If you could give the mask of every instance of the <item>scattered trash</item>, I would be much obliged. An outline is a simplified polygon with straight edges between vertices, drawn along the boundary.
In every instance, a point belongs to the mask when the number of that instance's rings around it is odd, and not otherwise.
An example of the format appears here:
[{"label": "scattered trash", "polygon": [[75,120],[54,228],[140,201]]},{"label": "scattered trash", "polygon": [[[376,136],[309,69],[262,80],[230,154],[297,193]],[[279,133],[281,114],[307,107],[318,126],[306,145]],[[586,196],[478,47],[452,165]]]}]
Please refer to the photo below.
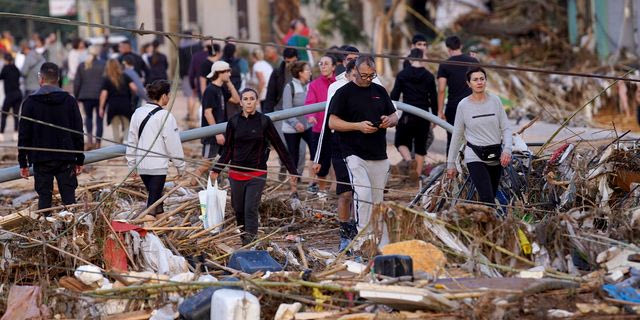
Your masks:
[{"label": "scattered trash", "polygon": [[260,319],[260,304],[257,298],[252,294],[246,291],[229,289],[220,289],[213,294],[211,302],[211,309],[216,311],[211,313],[210,320],[256,320]]}]

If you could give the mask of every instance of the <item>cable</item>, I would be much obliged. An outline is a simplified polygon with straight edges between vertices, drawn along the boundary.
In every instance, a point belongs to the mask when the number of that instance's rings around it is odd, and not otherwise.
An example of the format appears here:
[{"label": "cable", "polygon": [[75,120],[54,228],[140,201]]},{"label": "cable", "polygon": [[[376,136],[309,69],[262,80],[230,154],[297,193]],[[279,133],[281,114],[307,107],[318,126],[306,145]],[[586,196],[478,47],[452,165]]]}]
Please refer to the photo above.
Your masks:
[{"label": "cable", "polygon": [[[267,45],[280,48],[288,48],[334,54],[354,54],[351,52],[321,48],[311,48],[278,44],[235,39],[228,39],[198,34],[189,34],[127,28],[103,24],[75,21],[65,19],[24,14],[0,12],[0,17],[25,19],[45,22],[57,24],[81,26],[96,28],[107,29],[134,33],[140,35],[156,35],[168,37],[185,38],[193,38],[203,40],[218,41],[260,46]],[[477,63],[470,63],[457,61],[417,58],[413,60],[435,64],[442,64],[464,66],[478,66],[491,69],[528,72],[590,78],[627,81],[632,82],[640,82],[639,79],[575,72],[549,70],[537,68]],[[386,54],[376,54],[370,53],[369,56],[382,58],[403,60],[407,57],[398,55]]]}]

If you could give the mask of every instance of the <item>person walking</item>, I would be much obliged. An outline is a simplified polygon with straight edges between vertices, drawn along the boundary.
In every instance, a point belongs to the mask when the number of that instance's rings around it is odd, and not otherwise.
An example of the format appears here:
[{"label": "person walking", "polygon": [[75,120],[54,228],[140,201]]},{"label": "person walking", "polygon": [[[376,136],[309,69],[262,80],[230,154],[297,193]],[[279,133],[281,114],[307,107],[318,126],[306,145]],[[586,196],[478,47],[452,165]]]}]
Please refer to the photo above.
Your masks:
[{"label": "person walking", "polygon": [[269,145],[273,146],[291,175],[290,186],[292,192],[296,191],[297,173],[294,163],[291,159],[270,118],[256,110],[259,97],[256,91],[248,88],[242,91],[241,96],[242,112],[229,119],[225,134],[226,140],[221,158],[214,166],[210,174],[211,180],[216,180],[219,174],[227,164],[231,165],[229,176],[232,207],[235,213],[237,226],[242,226],[243,233],[241,236],[243,245],[251,244],[257,236],[259,224],[259,214],[258,210],[267,175],[267,162],[269,155]]},{"label": "person walking", "polygon": [[[226,108],[228,103],[240,103],[240,98],[230,79],[231,73],[231,67],[226,61],[217,61],[211,66],[210,73],[206,76],[211,81],[205,90],[201,104],[202,104],[201,126],[204,127],[226,122],[227,120]],[[210,170],[212,161],[220,154],[225,143],[225,135],[221,133],[214,136],[201,139],[203,145],[202,156],[208,161],[196,169],[195,176],[199,176]],[[192,179],[191,184],[196,185],[198,180]]]},{"label": "person walking", "polygon": [[[193,86],[189,78],[190,66],[192,59],[195,55],[203,51],[203,48],[200,41],[194,38],[181,38],[180,41],[178,54],[179,56],[179,75],[181,79],[181,86],[183,94],[187,99],[187,111],[186,120],[190,121],[195,112],[199,98],[195,94],[195,86]],[[192,31],[187,29],[185,33],[191,36]]]},{"label": "person walking", "polygon": [[72,48],[69,52],[67,58],[67,65],[68,69],[67,76],[72,83],[75,79],[77,70],[79,65],[87,59],[88,55],[85,42],[81,39],[77,38],[72,41]]},{"label": "person walking", "polygon": [[251,57],[253,63],[251,76],[250,81],[251,86],[256,89],[259,94],[260,102],[260,108],[263,108],[267,93],[267,83],[273,71],[273,67],[266,61],[264,59],[264,52],[258,48],[253,50]]},{"label": "person walking", "polygon": [[[458,103],[464,98],[471,94],[471,90],[466,83],[466,74],[468,67],[464,66],[447,64],[441,64],[438,69],[437,75],[438,87],[438,116],[452,125],[454,124]],[[448,51],[449,57],[447,61],[463,62],[478,63],[478,60],[462,53],[462,46],[460,38],[456,36],[446,37],[445,44]],[[447,131],[447,153],[450,146],[452,134]],[[445,93],[448,93],[446,107],[444,110]]]},{"label": "person walking", "polygon": [[128,130],[130,119],[134,109],[132,102],[132,95],[137,94],[137,88],[131,79],[123,73],[121,64],[116,59],[111,59],[107,61],[105,71],[106,77],[104,77],[99,99],[99,113],[100,117],[104,117],[105,109],[107,109],[107,124],[112,124],[113,138],[117,143],[122,143]]},{"label": "person walking", "polygon": [[467,166],[472,181],[478,193],[479,200],[489,205],[494,205],[500,179],[502,175],[502,167],[506,167],[511,161],[512,139],[512,133],[507,116],[499,97],[486,91],[487,76],[485,70],[479,67],[471,67],[466,75],[467,84],[472,91],[471,95],[461,100],[457,109],[452,138],[447,160],[447,176],[452,179],[457,176],[456,162],[463,140],[468,141],[464,153],[464,161]]},{"label": "person walking", "polygon": [[[74,88],[74,95],[81,103],[84,109],[85,117],[84,121],[88,139],[87,145],[85,146],[85,150],[98,149],[101,145],[101,140],[103,133],[103,118],[100,114],[99,109],[99,100],[103,82],[103,76],[105,68],[105,62],[99,58],[100,48],[96,46],[90,46],[87,59],[79,64],[75,73]],[[93,131],[94,123],[94,111],[95,113],[95,135]]]},{"label": "person walking", "polygon": [[[182,145],[176,120],[168,110],[164,109],[169,102],[170,84],[167,80],[157,80],[147,86],[146,90],[149,98],[148,102],[136,110],[132,116],[127,140],[126,157],[128,166],[130,170],[135,168],[143,182],[148,193],[147,208],[151,206],[161,198],[168,170],[169,159],[178,170],[178,176],[182,176],[186,167]],[[165,212],[161,202],[149,215],[156,217]],[[167,156],[157,156],[159,154]],[[150,150],[153,154],[146,150]]]},{"label": "person walking", "polygon": [[167,57],[158,50],[160,43],[157,39],[152,42],[152,53],[149,60],[149,75],[145,79],[148,84],[155,82],[157,80],[168,80],[167,71],[169,67]]},{"label": "person walking", "polygon": [[[77,177],[82,171],[84,160],[83,148],[82,119],[76,99],[58,87],[60,75],[60,70],[57,65],[48,62],[42,64],[39,70],[39,81],[41,88],[26,98],[23,104],[19,127],[18,148],[18,158],[21,177],[27,179],[29,175],[29,166],[33,165],[34,184],[35,190],[38,194],[38,209],[50,208],[52,204],[53,180],[56,179],[63,205],[69,205],[75,203],[75,190],[78,186]],[[57,151],[44,151],[40,149],[54,149]]]},{"label": "person walking", "polygon": [[291,74],[289,71],[291,66],[294,62],[298,61],[297,50],[290,48],[285,48],[283,52],[283,60],[277,69],[273,71],[273,72],[269,78],[267,86],[267,94],[264,105],[262,105],[262,112],[266,114],[278,110],[282,110],[282,95],[285,85],[291,81]]},{"label": "person walking", "polygon": [[[398,73],[394,86],[390,94],[391,99],[399,102],[401,94],[404,102],[437,115],[437,93],[435,79],[434,75],[426,69],[423,62],[410,59],[415,58],[421,59],[425,56],[423,50],[415,48],[411,50],[409,57],[410,65]],[[427,152],[426,147],[430,132],[430,122],[417,116],[404,112],[400,118],[396,130],[394,144],[401,155],[403,159],[399,167],[410,169],[408,173],[411,181],[416,181],[423,171],[425,156]],[[415,153],[415,161],[412,160],[411,151],[412,147]]]},{"label": "person walking", "polygon": [[20,107],[23,97],[20,88],[20,72],[14,63],[14,59],[10,53],[5,53],[3,57],[4,65],[0,72],[0,78],[3,82],[5,95],[2,107],[2,114],[0,117],[0,141],[4,141],[5,137],[4,134],[8,115],[12,112],[13,119],[14,135],[14,140],[16,140],[18,131],[18,116],[20,112]]},{"label": "person walking", "polygon": [[[311,129],[312,126],[303,115],[296,117],[287,119],[282,122],[282,130],[290,156],[297,166],[299,172],[303,172],[305,160],[304,152],[300,158],[300,143],[302,139],[309,147],[312,159],[314,157],[311,145],[313,139]],[[285,86],[283,93],[283,110],[304,106],[307,93],[307,85],[311,78],[311,70],[308,64],[302,61],[297,61],[291,67],[292,80]]]},{"label": "person walking", "polygon": [[148,99],[146,94],[146,90],[142,80],[135,71],[134,65],[135,63],[134,59],[130,54],[123,59],[124,74],[129,77],[136,87],[136,94],[133,98],[133,102],[132,103],[135,109],[142,105],[143,102]]},{"label": "person walking", "polygon": [[128,39],[119,43],[117,48],[119,53],[118,60],[121,63],[126,56],[132,56],[135,62],[134,67],[135,70],[142,79],[145,79],[149,77],[149,70],[148,66],[142,58],[141,56],[133,52],[132,49],[131,43]]},{"label": "person walking", "polygon": [[[395,107],[383,86],[371,82],[376,78],[375,61],[369,56],[361,56],[356,60],[355,71],[355,81],[346,84],[336,92],[331,101],[329,109],[329,128],[339,133],[340,148],[350,174],[354,192],[354,198],[357,216],[358,230],[363,231],[370,221],[373,203],[383,202],[383,192],[389,170],[389,163],[386,150],[386,129],[395,126],[398,120]],[[380,245],[388,244],[388,233],[383,223],[383,234]],[[361,246],[361,242],[355,246],[356,250]],[[365,232],[372,235],[371,228]]]},{"label": "person walking", "polygon": [[[421,34],[416,34],[412,37],[410,49],[410,54],[413,49],[418,49],[422,50],[425,55],[424,58],[426,58],[427,46],[427,40],[425,36]],[[407,59],[403,61],[403,69],[411,66],[411,59]]]},{"label": "person walking", "polygon": [[[326,178],[329,172],[331,165],[331,152],[330,148],[326,148],[323,154],[318,156],[315,153],[318,148],[322,128],[325,122],[325,112],[322,111],[311,114],[305,116],[308,122],[313,125],[312,129],[311,152],[314,156],[312,158],[318,158],[322,168],[316,174],[321,179],[318,183],[314,182],[309,186],[308,190],[312,193],[316,193],[320,190],[325,191],[326,187]],[[320,58],[319,66],[321,76],[310,83],[304,105],[306,105],[323,102],[327,102],[327,95],[329,86],[335,82],[335,58],[331,55],[325,55]]]},{"label": "person walking", "polygon": [[21,69],[21,73],[24,78],[24,83],[25,97],[28,97],[32,93],[40,89],[40,85],[38,75],[38,71],[42,65],[46,62],[44,55],[46,50],[42,38],[38,35],[34,35],[35,47],[27,53]]}]

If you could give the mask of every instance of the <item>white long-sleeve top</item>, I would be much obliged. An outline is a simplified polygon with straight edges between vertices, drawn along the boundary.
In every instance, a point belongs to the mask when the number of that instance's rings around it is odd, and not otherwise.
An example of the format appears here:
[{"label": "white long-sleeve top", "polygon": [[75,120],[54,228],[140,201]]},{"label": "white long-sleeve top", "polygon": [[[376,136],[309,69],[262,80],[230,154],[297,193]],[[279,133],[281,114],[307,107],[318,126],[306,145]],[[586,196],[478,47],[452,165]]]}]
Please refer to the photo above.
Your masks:
[{"label": "white long-sleeve top", "polygon": [[[185,168],[184,155],[176,120],[173,115],[164,109],[157,112],[149,119],[140,137],[138,137],[139,128],[142,122],[150,112],[159,105],[148,103],[135,110],[130,122],[126,152],[126,157],[129,169],[135,167],[138,163],[137,170],[138,174],[155,175],[166,175],[168,170],[169,161],[170,159],[180,174]],[[152,150],[148,154],[146,150]],[[137,149],[130,146],[137,146]],[[143,157],[146,153],[147,157]]]},{"label": "white long-sleeve top", "polygon": [[[455,168],[455,163],[460,149],[465,140],[470,143],[477,146],[483,146],[494,145],[502,143],[502,151],[511,154],[512,146],[512,131],[502,104],[498,96],[490,93],[486,93],[486,99],[482,102],[478,102],[471,100],[471,96],[465,97],[458,105],[454,125],[454,129],[448,154],[447,168]],[[490,165],[495,165],[500,161],[484,161],[479,158],[471,148],[467,147],[464,152],[464,159],[465,163],[475,162],[480,161]]]}]

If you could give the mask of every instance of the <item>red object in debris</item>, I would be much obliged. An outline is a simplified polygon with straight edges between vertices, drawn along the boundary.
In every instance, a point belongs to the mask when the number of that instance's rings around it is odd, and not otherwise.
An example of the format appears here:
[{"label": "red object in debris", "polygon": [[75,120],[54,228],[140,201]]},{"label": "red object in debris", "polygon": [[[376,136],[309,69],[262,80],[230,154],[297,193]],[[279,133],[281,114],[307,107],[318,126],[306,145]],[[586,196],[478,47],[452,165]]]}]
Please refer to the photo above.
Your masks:
[{"label": "red object in debris", "polygon": [[[105,262],[105,268],[108,270],[113,270],[121,272],[125,272],[128,271],[127,259],[127,255],[124,248],[122,248],[112,233],[107,238],[104,245],[103,251]],[[134,230],[140,234],[140,236],[145,236],[147,232],[146,230],[138,226],[118,221],[112,221],[111,224],[112,228],[117,232],[121,242],[125,243],[121,233]]]},{"label": "red object in debris", "polygon": [[550,159],[548,162],[548,163],[552,164],[556,164],[560,159],[566,148],[571,144],[567,143],[555,150]]}]

